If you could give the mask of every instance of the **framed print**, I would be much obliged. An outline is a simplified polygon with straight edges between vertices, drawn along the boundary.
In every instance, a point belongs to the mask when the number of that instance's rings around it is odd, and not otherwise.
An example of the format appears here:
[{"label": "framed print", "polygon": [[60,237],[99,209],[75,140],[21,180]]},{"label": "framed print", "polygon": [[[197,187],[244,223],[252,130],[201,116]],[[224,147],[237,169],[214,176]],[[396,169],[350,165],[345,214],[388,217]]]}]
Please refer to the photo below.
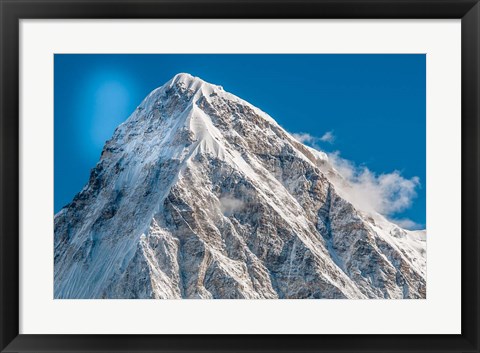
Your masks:
[{"label": "framed print", "polygon": [[1,175],[1,352],[199,351],[432,352],[478,352],[478,200],[479,4],[475,1],[324,1],[296,2],[188,1],[35,1],[1,1],[2,24]]}]

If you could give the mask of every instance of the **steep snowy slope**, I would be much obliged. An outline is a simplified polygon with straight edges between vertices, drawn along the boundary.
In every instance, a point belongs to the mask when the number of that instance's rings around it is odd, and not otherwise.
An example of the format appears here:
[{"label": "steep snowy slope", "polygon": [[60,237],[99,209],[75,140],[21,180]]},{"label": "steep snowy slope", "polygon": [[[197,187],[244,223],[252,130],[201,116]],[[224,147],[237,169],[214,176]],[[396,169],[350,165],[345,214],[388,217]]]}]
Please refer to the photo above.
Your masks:
[{"label": "steep snowy slope", "polygon": [[119,126],[104,147],[100,161],[92,171],[89,182],[77,196],[55,216],[55,298],[426,298],[426,246],[424,233],[403,230],[380,215],[361,212],[339,195],[338,191],[344,181],[329,163],[327,156],[298,142],[265,113],[219,87],[187,74],[178,74],[166,84],[150,93],[126,122]]}]

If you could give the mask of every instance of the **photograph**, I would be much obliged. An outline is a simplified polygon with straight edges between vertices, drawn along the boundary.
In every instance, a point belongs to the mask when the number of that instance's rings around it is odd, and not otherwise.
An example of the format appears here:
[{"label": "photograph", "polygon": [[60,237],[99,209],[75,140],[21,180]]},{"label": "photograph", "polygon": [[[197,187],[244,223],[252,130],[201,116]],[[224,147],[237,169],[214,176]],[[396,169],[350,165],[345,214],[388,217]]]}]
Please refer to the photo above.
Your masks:
[{"label": "photograph", "polygon": [[334,352],[349,353],[372,352],[479,352],[480,159],[480,0],[346,0],[272,1],[190,0],[182,1],[92,0],[0,0],[0,63],[0,185],[0,353],[61,352],[244,352]]},{"label": "photograph", "polygon": [[54,54],[54,204],[53,299],[427,299],[426,138],[426,54]]}]

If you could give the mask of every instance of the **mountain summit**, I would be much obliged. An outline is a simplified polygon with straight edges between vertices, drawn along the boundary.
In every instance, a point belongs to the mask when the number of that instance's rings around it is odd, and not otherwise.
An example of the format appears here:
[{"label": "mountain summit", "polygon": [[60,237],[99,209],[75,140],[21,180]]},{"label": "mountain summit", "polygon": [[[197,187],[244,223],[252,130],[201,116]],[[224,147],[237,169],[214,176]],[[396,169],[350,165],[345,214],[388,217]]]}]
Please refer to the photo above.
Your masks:
[{"label": "mountain summit", "polygon": [[54,255],[54,298],[380,298],[426,298],[426,244],[424,231],[407,231],[389,222],[379,214],[362,212],[340,195],[342,187],[346,183],[330,164],[326,155],[298,142],[265,113],[241,99],[196,77],[181,73],[150,93],[127,120],[116,129],[111,139],[105,143],[100,160],[92,171],[87,185],[55,216]]}]

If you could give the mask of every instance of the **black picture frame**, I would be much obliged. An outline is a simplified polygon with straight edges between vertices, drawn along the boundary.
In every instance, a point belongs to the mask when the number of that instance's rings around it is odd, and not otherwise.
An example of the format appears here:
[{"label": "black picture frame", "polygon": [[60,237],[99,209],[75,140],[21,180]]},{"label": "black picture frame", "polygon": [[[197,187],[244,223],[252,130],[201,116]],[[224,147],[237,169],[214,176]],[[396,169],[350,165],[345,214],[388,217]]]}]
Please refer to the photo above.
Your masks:
[{"label": "black picture frame", "polygon": [[[0,153],[1,157],[0,172],[0,252],[0,352],[247,352],[479,352],[479,243],[478,239],[479,167],[479,56],[480,6],[477,0],[265,0],[198,0],[98,0],[0,0],[1,38]],[[149,19],[154,18],[262,18],[305,19],[309,18],[432,19],[461,19],[462,131],[462,218],[462,256],[461,335],[197,335],[24,335],[19,333],[19,19],[44,19],[65,19],[88,18],[94,19],[127,18]],[[443,320],[440,312],[437,320]]]}]

